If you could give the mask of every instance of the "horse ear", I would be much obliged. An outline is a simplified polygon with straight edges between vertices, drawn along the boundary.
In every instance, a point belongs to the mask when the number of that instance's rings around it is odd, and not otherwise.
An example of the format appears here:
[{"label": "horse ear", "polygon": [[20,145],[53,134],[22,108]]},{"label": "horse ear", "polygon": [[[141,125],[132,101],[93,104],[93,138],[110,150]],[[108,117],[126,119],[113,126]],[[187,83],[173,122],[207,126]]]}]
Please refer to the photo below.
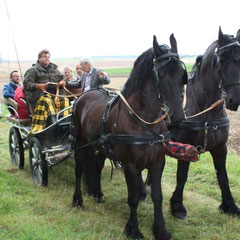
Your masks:
[{"label": "horse ear", "polygon": [[225,38],[223,33],[222,32],[221,27],[219,27],[218,43],[220,47],[221,46],[225,45]]},{"label": "horse ear", "polygon": [[157,39],[155,35],[153,37],[153,47],[155,55],[161,55],[161,49],[157,41]]},{"label": "horse ear", "polygon": [[171,34],[170,39],[171,48],[173,53],[178,53],[177,46],[177,42],[174,36],[174,34]]},{"label": "horse ear", "polygon": [[240,29],[239,29],[236,35],[236,38],[239,43],[240,41]]}]

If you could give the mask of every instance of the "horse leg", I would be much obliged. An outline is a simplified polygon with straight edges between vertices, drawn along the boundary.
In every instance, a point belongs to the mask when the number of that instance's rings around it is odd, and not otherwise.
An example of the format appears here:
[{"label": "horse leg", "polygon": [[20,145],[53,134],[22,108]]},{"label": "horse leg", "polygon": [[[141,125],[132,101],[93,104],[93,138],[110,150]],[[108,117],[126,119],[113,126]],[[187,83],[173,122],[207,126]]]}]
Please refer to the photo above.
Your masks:
[{"label": "horse leg", "polygon": [[136,170],[128,166],[124,166],[124,172],[126,180],[128,191],[128,204],[130,208],[130,216],[127,223],[125,227],[125,234],[129,237],[133,238],[134,239],[143,239],[143,235],[140,231],[138,227],[137,212],[137,208],[139,203],[139,199],[137,191],[136,191],[138,182]]},{"label": "horse leg", "polygon": [[138,197],[140,201],[145,201],[147,194],[145,185],[142,177],[142,173],[140,173],[137,177],[137,187]]},{"label": "horse leg", "polygon": [[98,154],[96,158],[95,179],[95,184],[94,197],[97,203],[104,203],[105,201],[104,195],[103,194],[101,190],[101,176],[102,170],[104,166],[105,160],[106,157],[103,155],[99,153]]},{"label": "horse leg", "polygon": [[166,240],[171,239],[171,235],[166,229],[163,217],[162,208],[162,202],[163,196],[162,198],[161,181],[162,174],[164,167],[164,163],[163,166],[161,166],[157,168],[155,167],[151,172],[150,170],[151,178],[151,182],[152,188],[151,195],[154,206],[154,220],[152,228],[153,234],[156,240]]},{"label": "horse leg", "polygon": [[218,182],[221,189],[222,199],[222,203],[219,208],[222,212],[236,216],[240,221],[240,208],[238,208],[232,196],[229,184],[226,168],[227,147],[226,144],[223,146],[219,146],[218,148],[211,151],[210,152],[213,158],[213,160],[216,171]]},{"label": "horse leg", "polygon": [[76,176],[75,191],[73,197],[73,201],[72,206],[75,207],[82,207],[83,203],[82,195],[81,190],[81,177],[83,172],[84,166],[84,149],[79,149],[81,150],[76,150],[74,151],[75,165],[75,178]]},{"label": "horse leg", "polygon": [[83,174],[85,185],[87,189],[88,195],[94,195],[95,187],[96,187],[95,184],[96,166],[96,160],[95,149],[92,147],[87,147],[86,150],[84,158],[84,170]]},{"label": "horse leg", "polygon": [[181,160],[178,160],[177,177],[177,183],[176,188],[170,201],[171,211],[172,215],[177,218],[185,220],[188,216],[187,217],[187,212],[183,204],[183,193],[184,187],[188,177],[188,172],[190,163],[189,162],[185,162]]}]

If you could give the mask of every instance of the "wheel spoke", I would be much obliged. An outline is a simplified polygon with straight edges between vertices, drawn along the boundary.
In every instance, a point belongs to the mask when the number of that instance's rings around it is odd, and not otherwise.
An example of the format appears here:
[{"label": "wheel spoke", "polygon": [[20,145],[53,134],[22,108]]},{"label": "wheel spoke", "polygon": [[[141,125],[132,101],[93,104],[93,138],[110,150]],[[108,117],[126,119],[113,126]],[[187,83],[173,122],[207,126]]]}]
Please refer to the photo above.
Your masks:
[{"label": "wheel spoke", "polygon": [[32,148],[33,157],[34,157],[37,162],[37,160],[38,158],[36,145],[34,143],[34,146]]},{"label": "wheel spoke", "polygon": [[19,166],[20,160],[20,153],[19,152],[15,152],[15,162],[17,166]]},{"label": "wheel spoke", "polygon": [[33,170],[34,174],[34,175],[35,180],[38,186],[39,185],[42,183],[42,175],[40,171],[39,170],[38,166],[35,166]]},{"label": "wheel spoke", "polygon": [[42,175],[42,169],[40,163],[38,166],[39,173]]},{"label": "wheel spoke", "polygon": [[33,156],[31,160],[32,162],[32,166],[36,166],[37,165],[37,161]]},{"label": "wheel spoke", "polygon": [[12,142],[15,146],[16,139],[15,134],[12,134],[11,138],[12,140]]}]

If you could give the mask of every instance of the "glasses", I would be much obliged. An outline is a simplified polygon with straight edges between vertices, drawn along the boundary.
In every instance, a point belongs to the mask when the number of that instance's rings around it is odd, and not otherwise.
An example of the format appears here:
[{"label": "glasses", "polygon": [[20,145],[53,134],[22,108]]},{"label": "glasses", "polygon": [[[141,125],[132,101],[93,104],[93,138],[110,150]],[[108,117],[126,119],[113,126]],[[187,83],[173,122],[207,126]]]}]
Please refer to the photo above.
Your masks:
[{"label": "glasses", "polygon": [[82,69],[80,68],[75,68],[78,69]]}]

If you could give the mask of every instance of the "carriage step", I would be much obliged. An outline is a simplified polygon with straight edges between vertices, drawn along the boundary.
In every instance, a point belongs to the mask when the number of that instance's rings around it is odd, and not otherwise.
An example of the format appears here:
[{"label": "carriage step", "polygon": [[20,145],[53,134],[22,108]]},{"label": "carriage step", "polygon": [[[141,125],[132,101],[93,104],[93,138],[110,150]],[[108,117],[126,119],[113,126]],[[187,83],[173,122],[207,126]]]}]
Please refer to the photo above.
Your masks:
[{"label": "carriage step", "polygon": [[57,153],[53,155],[49,156],[46,157],[46,159],[49,164],[49,166],[55,165],[56,164],[64,160],[69,156],[71,155],[71,152],[60,152],[62,153]]}]

